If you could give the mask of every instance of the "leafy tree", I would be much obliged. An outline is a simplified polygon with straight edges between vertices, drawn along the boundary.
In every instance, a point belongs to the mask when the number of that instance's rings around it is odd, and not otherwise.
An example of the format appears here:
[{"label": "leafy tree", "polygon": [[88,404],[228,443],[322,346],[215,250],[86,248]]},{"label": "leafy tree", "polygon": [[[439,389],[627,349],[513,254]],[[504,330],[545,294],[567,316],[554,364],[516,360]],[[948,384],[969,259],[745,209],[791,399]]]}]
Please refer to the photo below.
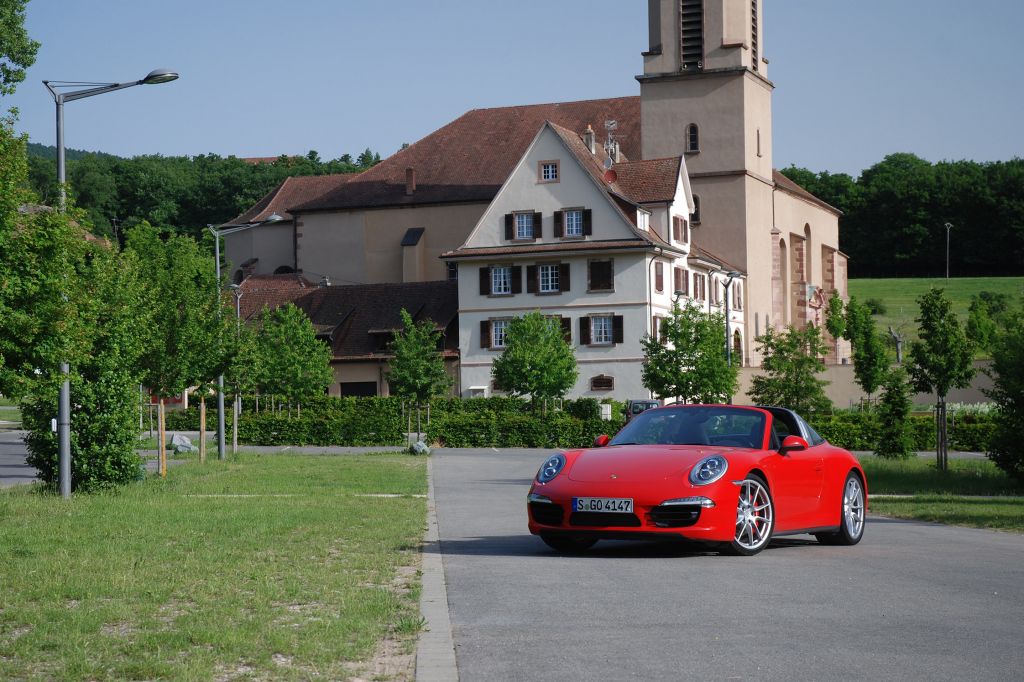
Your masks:
[{"label": "leafy tree", "polygon": [[529,395],[533,402],[564,396],[575,383],[578,376],[575,356],[572,348],[564,337],[559,320],[545,317],[538,310],[510,320],[506,330],[505,349],[492,365],[492,375],[502,389],[516,395]]},{"label": "leafy tree", "polygon": [[1024,483],[1024,441],[1021,436],[1024,432],[1024,313],[1020,312],[1006,315],[1003,328],[997,333],[992,348],[992,365],[989,371],[994,384],[987,394],[996,404],[995,429],[989,446],[989,456],[1003,471]]},{"label": "leafy tree", "polygon": [[966,326],[966,333],[978,348],[988,349],[994,340],[1000,323],[1009,310],[1009,297],[1005,294],[983,291],[978,294],[972,296]]},{"label": "leafy tree", "polygon": [[883,383],[884,391],[880,400],[877,413],[880,424],[879,440],[874,453],[886,458],[907,458],[913,455],[913,436],[909,422],[909,417],[912,406],[908,377],[904,368],[898,367],[886,373]]},{"label": "leafy tree", "polygon": [[856,347],[860,339],[873,324],[870,312],[856,297],[851,296],[846,306],[844,339],[850,341],[852,346]]},{"label": "leafy tree", "polygon": [[888,370],[889,363],[884,341],[878,332],[873,321],[869,319],[869,325],[862,331],[859,339],[853,350],[854,368],[854,374],[857,382],[869,397],[874,394],[882,383]]},{"label": "leafy tree", "polygon": [[418,406],[436,396],[444,394],[452,386],[452,378],[445,370],[443,356],[438,350],[441,336],[434,323],[428,319],[415,324],[410,314],[403,307],[401,314],[404,329],[402,333],[396,334],[390,346],[393,357],[389,363],[389,371],[387,375],[391,392],[401,397],[413,400]]},{"label": "leafy tree", "polygon": [[263,365],[263,390],[267,393],[282,395],[301,412],[301,403],[325,394],[333,379],[331,364],[331,350],[327,344],[317,339],[312,323],[306,313],[291,303],[264,312],[258,340],[259,352]]},{"label": "leafy tree", "polygon": [[26,69],[34,63],[40,44],[29,37],[24,27],[25,17],[25,10],[28,0],[7,0],[0,4],[0,95],[12,95],[18,84],[24,80]]},{"label": "leafy tree", "polygon": [[764,334],[756,339],[762,358],[761,374],[754,376],[749,396],[755,404],[786,407],[794,410],[806,418],[831,410],[832,404],[823,390],[828,382],[817,378],[817,374],[825,370],[825,366],[820,358],[827,351],[819,329],[812,324],[802,331],[790,326],[781,334],[769,326]]},{"label": "leafy tree", "polygon": [[663,321],[659,339],[647,334],[641,341],[645,358],[642,371],[643,385],[660,398],[676,397],[684,402],[721,403],[729,400],[737,387],[738,366],[728,366],[724,345],[724,315],[705,313],[699,305],[689,302],[684,306],[674,305],[671,315]]},{"label": "leafy tree", "polygon": [[827,304],[825,316],[825,328],[834,340],[836,362],[840,362],[839,351],[839,340],[844,337],[846,329],[846,315],[844,302],[838,291],[834,290],[831,295]]},{"label": "leafy tree", "polygon": [[938,469],[945,471],[948,467],[948,449],[946,407],[946,396],[951,389],[966,387],[975,373],[972,364],[973,346],[952,310],[952,305],[942,289],[933,288],[917,299],[920,307],[919,328],[919,340],[912,342],[910,350],[910,374],[917,392],[936,393],[937,448],[936,453]]}]

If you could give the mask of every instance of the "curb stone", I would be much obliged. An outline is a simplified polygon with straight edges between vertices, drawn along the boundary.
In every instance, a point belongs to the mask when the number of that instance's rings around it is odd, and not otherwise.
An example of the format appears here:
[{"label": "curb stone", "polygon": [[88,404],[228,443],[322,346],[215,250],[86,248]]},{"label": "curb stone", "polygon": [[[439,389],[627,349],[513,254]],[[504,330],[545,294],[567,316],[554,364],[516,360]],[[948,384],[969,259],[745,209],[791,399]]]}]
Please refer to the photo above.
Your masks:
[{"label": "curb stone", "polygon": [[428,458],[427,466],[428,486],[428,518],[422,553],[422,584],[420,608],[426,624],[419,637],[416,656],[416,682],[457,682],[459,678],[457,669],[437,520],[432,469],[432,459]]}]

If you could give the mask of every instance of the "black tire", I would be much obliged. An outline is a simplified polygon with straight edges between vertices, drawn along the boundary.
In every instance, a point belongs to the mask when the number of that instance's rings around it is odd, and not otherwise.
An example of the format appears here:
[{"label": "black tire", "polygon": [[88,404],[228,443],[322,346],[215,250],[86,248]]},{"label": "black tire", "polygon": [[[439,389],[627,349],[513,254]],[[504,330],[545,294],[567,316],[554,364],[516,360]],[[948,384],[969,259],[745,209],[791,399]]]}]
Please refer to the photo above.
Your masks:
[{"label": "black tire", "polygon": [[815,536],[820,543],[826,545],[839,545],[852,546],[860,542],[864,533],[866,519],[865,514],[866,509],[863,484],[857,473],[851,471],[845,479],[841,494],[841,509],[840,526],[838,531],[829,533],[820,533]]},{"label": "black tire", "polygon": [[573,535],[553,534],[541,534],[540,537],[544,543],[556,551],[566,553],[576,553],[585,551],[595,545],[598,540],[594,538]]},{"label": "black tire", "polygon": [[757,554],[769,545],[774,529],[774,502],[766,481],[758,474],[749,474],[740,486],[740,494],[737,507],[737,515],[736,536],[724,548],[727,553],[739,556],[752,556]]}]

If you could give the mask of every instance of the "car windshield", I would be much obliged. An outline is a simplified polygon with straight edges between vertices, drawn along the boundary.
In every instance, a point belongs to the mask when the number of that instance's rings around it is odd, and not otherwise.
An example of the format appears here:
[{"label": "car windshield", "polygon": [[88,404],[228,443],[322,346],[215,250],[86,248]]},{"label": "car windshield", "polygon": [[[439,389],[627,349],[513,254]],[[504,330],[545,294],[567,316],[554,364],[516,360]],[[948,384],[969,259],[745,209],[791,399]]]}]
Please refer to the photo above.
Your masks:
[{"label": "car windshield", "polygon": [[762,448],[766,424],[766,415],[759,410],[722,406],[674,406],[647,410],[633,418],[610,442],[610,446],[632,444],[701,445]]}]

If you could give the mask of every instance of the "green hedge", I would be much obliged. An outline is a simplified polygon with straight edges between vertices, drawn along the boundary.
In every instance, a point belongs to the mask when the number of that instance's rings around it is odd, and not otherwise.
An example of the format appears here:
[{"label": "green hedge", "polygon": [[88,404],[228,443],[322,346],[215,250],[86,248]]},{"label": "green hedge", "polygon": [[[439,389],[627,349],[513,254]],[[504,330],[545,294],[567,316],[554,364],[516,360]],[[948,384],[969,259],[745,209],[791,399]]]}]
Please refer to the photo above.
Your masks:
[{"label": "green hedge", "polygon": [[437,443],[444,447],[536,447],[573,448],[590,446],[598,435],[616,433],[622,423],[597,419],[581,419],[564,412],[555,412],[544,415],[482,412],[455,413],[433,418],[427,430],[427,438],[432,443]]},{"label": "green hedge", "polygon": [[[877,445],[877,435],[880,431],[876,414],[864,411],[852,411],[820,416],[813,421],[813,427],[832,444],[851,450],[873,451]],[[986,452],[995,426],[990,417],[983,415],[964,415],[951,418],[948,428],[951,450]],[[912,415],[909,419],[912,433],[913,449],[921,451],[933,450],[936,446],[935,421],[931,415]]]}]

